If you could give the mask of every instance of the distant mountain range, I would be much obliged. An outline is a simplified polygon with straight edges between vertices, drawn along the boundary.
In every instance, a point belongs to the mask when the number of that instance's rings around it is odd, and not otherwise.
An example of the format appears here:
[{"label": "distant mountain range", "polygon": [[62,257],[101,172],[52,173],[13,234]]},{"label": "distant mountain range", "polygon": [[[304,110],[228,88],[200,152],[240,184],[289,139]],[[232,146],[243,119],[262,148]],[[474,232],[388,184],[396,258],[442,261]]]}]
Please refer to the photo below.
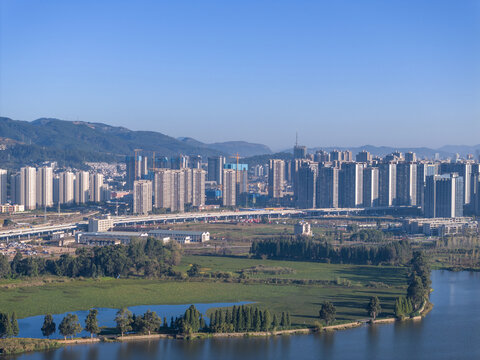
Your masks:
[{"label": "distant mountain range", "polygon": [[270,149],[264,145],[239,141],[210,144],[206,144],[191,138],[176,139],[158,132],[150,131],[133,131],[123,127],[117,127],[104,124],[79,121],[70,121],[48,118],[42,118],[31,122],[15,120],[0,116],[0,150],[0,166],[7,167],[16,167],[23,164],[36,163],[43,160],[56,161],[62,164],[74,166],[80,165],[85,161],[105,161],[110,162],[117,161],[139,148],[149,152],[155,152],[159,156],[172,156],[180,154],[190,155],[197,154],[204,156],[222,155],[227,156],[232,155],[238,152],[241,157],[267,153],[271,153]]},{"label": "distant mountain range", "polygon": [[[174,156],[179,154],[190,155],[198,154],[204,157],[216,155],[231,157],[237,153],[243,158],[247,158],[242,161],[252,164],[266,162],[271,158],[277,157],[286,159],[291,157],[292,148],[281,153],[273,154],[270,148],[265,145],[239,141],[220,142],[208,144],[189,137],[175,138],[153,131],[133,131],[123,127],[116,127],[101,123],[95,123],[80,121],[70,121],[48,118],[42,118],[31,122],[15,120],[0,116],[0,167],[9,168],[46,161],[56,161],[61,165],[80,167],[87,161],[104,161],[108,162],[121,161],[125,155],[132,154],[134,150],[140,148],[147,152],[155,152],[157,156]],[[425,157],[433,158],[437,152],[441,158],[453,157],[456,152],[463,156],[480,152],[480,144],[475,146],[455,145],[449,145],[434,149],[424,147],[416,148],[396,148],[392,147],[367,145],[358,147],[335,147],[340,150],[351,150],[354,154],[365,149],[376,156],[383,156],[394,151],[408,152],[413,151],[421,158]],[[314,152],[321,148],[308,148],[309,152]],[[332,151],[334,147],[324,147],[323,150]]]},{"label": "distant mountain range", "polygon": [[267,154],[272,154],[271,150],[268,146],[261,144],[251,143],[243,141],[236,141],[220,142],[208,144],[203,143],[197,140],[187,137],[180,138],[176,138],[184,143],[198,147],[202,147],[216,150],[220,152],[232,155],[238,154],[241,157],[248,157]]}]

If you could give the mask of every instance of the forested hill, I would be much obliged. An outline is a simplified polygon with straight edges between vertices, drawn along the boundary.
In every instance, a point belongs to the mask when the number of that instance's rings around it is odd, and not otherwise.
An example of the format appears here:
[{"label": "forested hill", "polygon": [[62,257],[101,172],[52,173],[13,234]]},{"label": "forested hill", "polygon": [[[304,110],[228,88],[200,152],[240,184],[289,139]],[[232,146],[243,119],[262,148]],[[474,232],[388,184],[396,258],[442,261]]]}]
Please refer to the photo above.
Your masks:
[{"label": "forested hill", "polygon": [[14,120],[0,116],[0,142],[6,150],[0,151],[0,159],[2,166],[13,167],[18,164],[48,160],[52,160],[72,165],[86,161],[112,161],[123,159],[124,155],[131,154],[135,149],[140,148],[149,151],[155,151],[159,156],[163,156],[199,154],[203,156],[222,154],[219,150],[188,144],[158,132],[148,131],[134,131],[121,127],[110,126],[105,124],[42,118],[31,122]]},{"label": "forested hill", "polygon": [[123,127],[110,126],[106,124],[43,118],[31,122],[15,120],[4,117],[0,117],[0,167],[7,168],[13,168],[26,164],[31,164],[45,160],[56,161],[60,164],[78,166],[85,162],[105,161],[110,162],[121,160],[128,154],[132,154],[134,150],[139,148],[149,152],[155,152],[157,156],[194,155],[198,154],[204,157],[215,155],[222,155],[227,156],[238,152],[242,156],[249,156],[262,153],[271,153],[270,149],[263,144],[254,144],[241,141],[232,141],[221,143],[207,144],[191,138],[184,138],[176,139],[156,131],[133,131]]}]

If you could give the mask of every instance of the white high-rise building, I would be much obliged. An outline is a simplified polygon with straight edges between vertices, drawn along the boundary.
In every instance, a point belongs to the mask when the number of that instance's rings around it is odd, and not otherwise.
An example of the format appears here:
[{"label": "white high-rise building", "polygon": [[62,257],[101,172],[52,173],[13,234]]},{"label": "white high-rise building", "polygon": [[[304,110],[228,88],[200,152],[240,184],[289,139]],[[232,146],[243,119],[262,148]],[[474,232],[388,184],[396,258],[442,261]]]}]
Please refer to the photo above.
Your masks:
[{"label": "white high-rise building", "polygon": [[133,214],[141,214],[145,215],[149,213],[152,209],[152,182],[148,180],[138,180],[134,182],[133,197]]},{"label": "white high-rise building", "polygon": [[0,204],[5,204],[7,201],[7,170],[1,169],[0,170]]},{"label": "white high-rise building", "polygon": [[285,161],[277,159],[271,159],[269,164],[268,183],[268,193],[269,197],[274,198],[282,198],[284,194],[284,189],[285,183],[284,179],[285,169]]},{"label": "white high-rise building", "polygon": [[102,174],[95,173],[97,174],[90,174],[89,187],[89,198],[91,202],[95,202],[97,203],[102,201],[103,200],[102,195],[102,189],[104,181],[104,178]]},{"label": "white high-rise building", "polygon": [[184,194],[185,198],[184,201],[187,205],[192,203],[192,169],[191,169],[186,168],[182,170],[184,174],[184,185],[185,183]]},{"label": "white high-rise building", "polygon": [[154,187],[154,208],[164,208],[166,209],[171,207],[172,195],[172,170],[166,169],[156,169],[155,171],[153,189]]},{"label": "white high-rise building", "polygon": [[364,169],[363,176],[363,207],[378,207],[379,198],[379,171],[378,167],[369,167]]},{"label": "white high-rise building", "polygon": [[24,206],[25,210],[35,210],[37,201],[36,194],[36,186],[37,182],[36,175],[36,169],[32,167],[24,167],[20,169],[19,194],[19,204]]},{"label": "white high-rise building", "polygon": [[59,174],[58,200],[60,204],[70,204],[74,202],[75,196],[74,174],[71,172],[63,172]]},{"label": "white high-rise building", "polygon": [[75,192],[74,199],[76,204],[83,204],[89,201],[89,173],[85,171],[80,171],[76,173],[76,175],[74,184],[75,188]]},{"label": "white high-rise building", "polygon": [[397,163],[383,163],[379,165],[379,205],[386,207],[396,205],[397,201]]},{"label": "white high-rise building", "polygon": [[205,185],[206,171],[199,169],[192,169],[192,206],[198,207],[205,205]]},{"label": "white high-rise building", "polygon": [[171,211],[173,212],[175,211],[182,212],[184,211],[185,197],[185,175],[184,171],[180,170],[175,170],[171,172],[173,172],[172,179],[173,195],[172,193]]},{"label": "white high-rise building", "polygon": [[223,198],[223,206],[236,206],[236,171],[232,169],[224,169],[223,174],[222,196]]},{"label": "white high-rise building", "polygon": [[42,167],[36,170],[36,200],[37,206],[41,208],[53,206],[53,169],[50,167]]}]

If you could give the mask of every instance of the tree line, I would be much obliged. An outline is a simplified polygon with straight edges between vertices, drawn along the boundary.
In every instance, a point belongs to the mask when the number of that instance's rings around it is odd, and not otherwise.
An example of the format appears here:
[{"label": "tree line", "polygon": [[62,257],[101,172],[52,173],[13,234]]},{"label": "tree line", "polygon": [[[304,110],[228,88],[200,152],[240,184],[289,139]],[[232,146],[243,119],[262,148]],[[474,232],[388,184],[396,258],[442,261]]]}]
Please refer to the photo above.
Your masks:
[{"label": "tree line", "polygon": [[397,298],[395,304],[395,315],[399,318],[408,317],[418,313],[422,306],[429,301],[431,286],[431,279],[430,277],[431,271],[427,256],[423,252],[415,251],[410,262],[410,267],[411,269],[408,281],[407,296]]},{"label": "tree line", "polygon": [[19,332],[19,328],[18,323],[15,312],[13,312],[10,316],[6,313],[0,313],[0,338],[6,338],[11,337],[18,336]]},{"label": "tree line", "polygon": [[0,255],[0,278],[27,276],[51,275],[71,277],[91,277],[110,276],[115,277],[135,274],[147,277],[173,276],[178,274],[171,267],[180,263],[181,257],[181,248],[174,242],[166,244],[153,238],[149,238],[145,241],[139,240],[127,245],[116,245],[88,248],[84,247],[76,250],[75,256],[64,254],[58,259],[46,259],[38,257],[24,257],[18,252],[10,263],[5,255]]},{"label": "tree line", "polygon": [[381,245],[348,245],[336,247],[324,241],[317,241],[309,239],[300,239],[293,237],[288,238],[257,240],[253,241],[249,252],[255,257],[260,258],[281,259],[303,261],[321,261],[333,263],[358,264],[370,264],[377,265],[382,263],[395,264],[405,263],[412,258],[412,249],[408,241],[405,240],[389,242]]},{"label": "tree line", "polygon": [[[332,302],[328,301],[324,301],[321,305],[319,312],[319,318],[323,321],[326,326],[331,325],[335,321],[336,313],[336,307]],[[375,320],[382,310],[380,301],[377,296],[370,297],[370,299],[365,308],[369,317],[373,320]],[[316,326],[319,327],[319,325]]]},{"label": "tree line", "polygon": [[234,306],[232,310],[228,309],[224,310],[218,309],[212,314],[210,324],[209,331],[217,333],[242,332],[255,331],[253,332],[287,329],[291,327],[290,312],[283,312],[279,317],[276,313],[272,314],[267,308],[263,310],[257,307],[243,306]]}]

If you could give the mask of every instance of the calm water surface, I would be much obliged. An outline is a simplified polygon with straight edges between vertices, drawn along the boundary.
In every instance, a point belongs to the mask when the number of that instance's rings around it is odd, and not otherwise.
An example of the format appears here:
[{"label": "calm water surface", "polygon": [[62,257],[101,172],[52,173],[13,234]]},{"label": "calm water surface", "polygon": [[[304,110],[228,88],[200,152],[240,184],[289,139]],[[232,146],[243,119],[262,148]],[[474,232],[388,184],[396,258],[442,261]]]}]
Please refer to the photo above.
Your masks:
[{"label": "calm water surface", "polygon": [[436,307],[423,321],[370,326],[327,334],[264,338],[213,339],[189,341],[169,340],[123,343],[105,343],[68,347],[48,352],[20,355],[16,359],[22,360],[95,360],[118,359],[126,360],[159,359],[232,359],[236,360],[255,359],[397,359],[480,359],[480,273],[434,271],[432,275],[434,291],[431,298]]}]

